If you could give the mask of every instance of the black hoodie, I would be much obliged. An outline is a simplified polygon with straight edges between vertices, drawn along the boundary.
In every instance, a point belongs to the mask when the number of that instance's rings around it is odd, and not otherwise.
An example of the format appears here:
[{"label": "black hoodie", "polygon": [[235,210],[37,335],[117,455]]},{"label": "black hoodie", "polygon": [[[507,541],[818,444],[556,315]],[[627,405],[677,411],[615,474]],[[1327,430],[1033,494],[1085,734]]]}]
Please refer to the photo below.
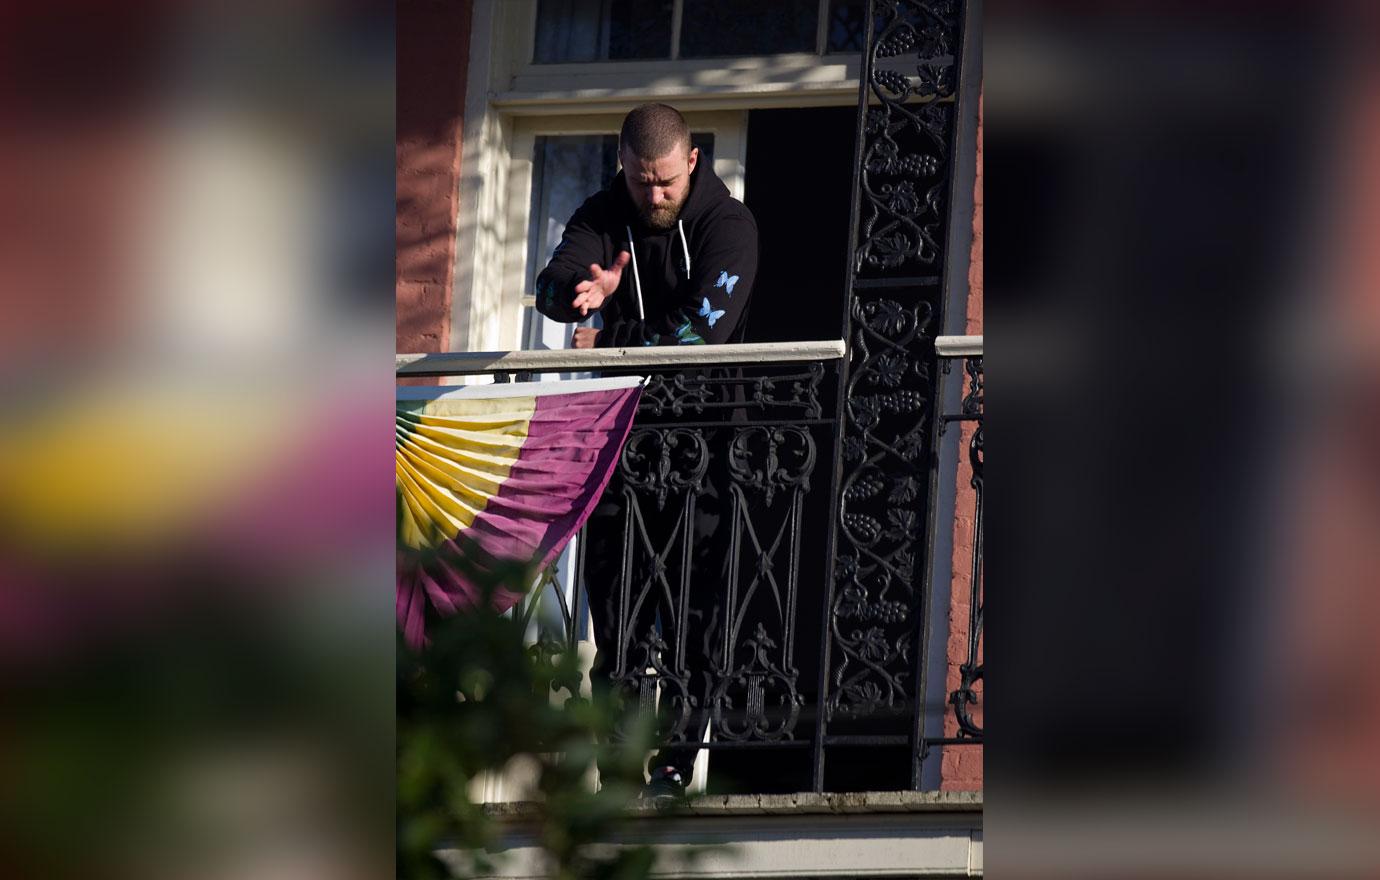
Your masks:
[{"label": "black hoodie", "polygon": [[[648,228],[641,219],[620,172],[606,189],[588,198],[572,217],[548,265],[536,279],[536,306],[541,313],[562,323],[584,320],[572,305],[575,284],[588,279],[590,263],[608,268],[621,250],[630,250],[633,258],[624,269],[618,288],[599,310],[604,322],[597,343],[599,347],[720,343],[742,340],[742,325],[758,264],[757,228],[752,214],[742,203],[732,198],[725,184],[714,174],[710,162],[702,156],[691,178],[690,191],[675,227],[664,231]],[[643,319],[639,319],[638,292],[640,286]]]}]

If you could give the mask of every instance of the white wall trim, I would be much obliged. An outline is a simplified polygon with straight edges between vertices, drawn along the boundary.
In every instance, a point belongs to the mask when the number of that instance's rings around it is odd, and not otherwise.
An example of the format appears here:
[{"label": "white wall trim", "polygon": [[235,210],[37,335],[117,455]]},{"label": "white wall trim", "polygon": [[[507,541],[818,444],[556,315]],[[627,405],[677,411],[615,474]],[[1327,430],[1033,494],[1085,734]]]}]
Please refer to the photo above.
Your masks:
[{"label": "white wall trim", "polygon": [[469,349],[472,330],[472,295],[484,268],[478,261],[480,230],[480,207],[486,198],[485,181],[491,158],[486,155],[486,144],[494,121],[489,113],[490,75],[493,63],[490,48],[495,25],[495,4],[490,0],[477,0],[473,5],[464,108],[460,178],[458,186],[458,215],[456,219],[456,252],[452,292],[451,329],[447,347],[451,350]]},{"label": "white wall trim", "polygon": [[[616,834],[616,844],[651,844],[657,856],[653,877],[760,878],[812,877],[965,877],[982,875],[982,813],[970,810],[840,815],[796,814],[719,817],[683,817],[630,821]],[[500,869],[490,876],[508,878],[536,878],[545,876],[538,840],[530,828],[511,826],[496,853],[502,860]],[[436,854],[444,861],[457,867],[462,863],[458,851],[442,849]],[[698,849],[695,860],[685,858]]]}]

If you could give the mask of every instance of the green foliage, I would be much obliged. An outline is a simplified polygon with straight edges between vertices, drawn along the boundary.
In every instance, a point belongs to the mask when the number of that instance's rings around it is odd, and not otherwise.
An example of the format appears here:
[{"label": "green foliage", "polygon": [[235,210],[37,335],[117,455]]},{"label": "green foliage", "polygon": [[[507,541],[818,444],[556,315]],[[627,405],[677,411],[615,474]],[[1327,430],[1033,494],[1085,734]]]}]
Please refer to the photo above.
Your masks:
[{"label": "green foliage", "polygon": [[[578,659],[573,651],[552,652],[524,645],[524,624],[481,603],[464,613],[428,624],[429,645],[415,653],[399,637],[397,668],[397,874],[406,880],[486,874],[496,867],[492,849],[499,841],[499,821],[474,800],[471,783],[485,773],[499,772],[516,757],[534,761],[538,769],[533,797],[537,832],[551,878],[646,878],[653,864],[649,847],[604,847],[642,785],[642,763],[651,741],[650,724],[635,725],[621,747],[608,744],[619,714],[609,700],[580,696]],[[526,569],[501,566],[492,586],[520,593],[532,581]],[[445,866],[433,853],[440,847],[462,853],[459,865]],[[590,782],[596,764],[602,772],[598,792]]]}]

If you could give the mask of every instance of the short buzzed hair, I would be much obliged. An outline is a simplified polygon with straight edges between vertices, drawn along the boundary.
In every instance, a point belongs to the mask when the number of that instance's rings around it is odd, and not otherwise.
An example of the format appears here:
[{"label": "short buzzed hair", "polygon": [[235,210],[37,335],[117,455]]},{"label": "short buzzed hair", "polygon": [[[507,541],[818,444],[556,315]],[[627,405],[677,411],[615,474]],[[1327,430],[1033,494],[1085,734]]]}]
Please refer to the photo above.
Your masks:
[{"label": "short buzzed hair", "polygon": [[660,103],[647,103],[637,107],[628,113],[623,122],[619,138],[620,149],[626,149],[636,158],[654,161],[670,153],[678,146],[684,146],[687,155],[691,148],[690,130],[682,114],[671,106]]}]

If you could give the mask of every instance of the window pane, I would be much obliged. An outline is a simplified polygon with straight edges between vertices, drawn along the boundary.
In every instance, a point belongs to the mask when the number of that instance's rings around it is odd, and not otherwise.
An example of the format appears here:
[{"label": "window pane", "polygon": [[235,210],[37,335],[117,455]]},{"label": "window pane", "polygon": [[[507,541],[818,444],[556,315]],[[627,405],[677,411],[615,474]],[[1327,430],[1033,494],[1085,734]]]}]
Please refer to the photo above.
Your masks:
[{"label": "window pane", "polygon": [[607,60],[661,58],[669,57],[673,0],[538,0],[534,63],[585,62]]},{"label": "window pane", "polygon": [[566,222],[586,198],[607,186],[617,173],[617,135],[578,135],[574,136],[540,136],[535,139],[530,230],[531,256],[528,275],[528,291],[533,289],[535,277],[546,264],[564,232]]},{"label": "window pane", "polygon": [[865,9],[863,0],[831,0],[830,4],[826,48],[826,52],[861,52],[864,46]]},{"label": "window pane", "polygon": [[699,161],[704,162],[710,162],[712,167],[713,156],[715,143],[715,136],[711,133],[700,133],[692,132],[691,137],[692,145],[700,149],[700,154]]},{"label": "window pane", "polygon": [[[576,136],[539,136],[535,137],[531,210],[529,220],[529,255],[526,292],[534,292],[536,275],[545,267],[562,236],[567,222],[584,200],[607,185],[615,176],[617,168],[617,135],[580,135]],[[560,349],[566,347],[567,329],[565,325],[549,320],[529,308],[524,316],[524,347],[532,349]]]},{"label": "window pane", "polygon": [[680,57],[706,57],[816,51],[816,27],[818,19],[818,0],[684,0]]}]

